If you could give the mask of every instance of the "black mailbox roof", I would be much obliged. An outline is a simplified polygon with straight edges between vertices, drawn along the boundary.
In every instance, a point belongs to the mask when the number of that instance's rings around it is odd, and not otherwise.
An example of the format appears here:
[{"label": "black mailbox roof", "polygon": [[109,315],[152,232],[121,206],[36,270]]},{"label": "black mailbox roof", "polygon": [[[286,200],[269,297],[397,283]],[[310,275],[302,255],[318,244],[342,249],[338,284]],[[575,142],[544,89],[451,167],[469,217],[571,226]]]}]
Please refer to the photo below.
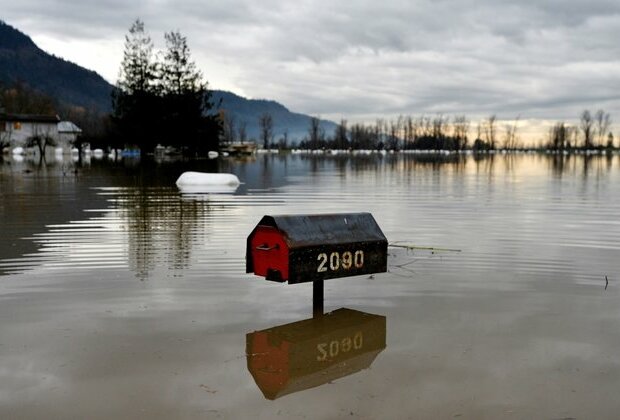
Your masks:
[{"label": "black mailbox roof", "polygon": [[387,242],[386,238],[373,217],[370,213],[341,213],[335,214],[295,215],[286,215],[264,216],[258,224],[275,227],[283,233],[289,249],[312,246],[329,245],[348,243],[383,241]]}]

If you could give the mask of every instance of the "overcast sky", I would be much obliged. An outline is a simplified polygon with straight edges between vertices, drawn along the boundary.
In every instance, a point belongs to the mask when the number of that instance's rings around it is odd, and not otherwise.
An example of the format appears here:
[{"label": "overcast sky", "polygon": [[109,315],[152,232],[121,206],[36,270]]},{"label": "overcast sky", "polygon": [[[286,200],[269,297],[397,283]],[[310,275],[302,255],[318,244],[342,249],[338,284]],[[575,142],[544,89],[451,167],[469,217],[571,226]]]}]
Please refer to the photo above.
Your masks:
[{"label": "overcast sky", "polygon": [[366,120],[403,114],[466,114],[473,119],[495,112],[501,120],[521,116],[521,120],[576,119],[583,109],[606,109],[615,121],[620,120],[620,0],[519,0],[352,1],[314,0],[211,0],[205,1],[127,0],[35,0],[3,1],[2,19],[31,36],[42,49],[97,71],[110,81],[116,82],[125,35],[134,18],[142,18],[157,47],[163,47],[163,32],[178,29],[187,37],[193,56],[212,88],[229,90],[247,97],[276,99],[292,110],[334,119]]}]

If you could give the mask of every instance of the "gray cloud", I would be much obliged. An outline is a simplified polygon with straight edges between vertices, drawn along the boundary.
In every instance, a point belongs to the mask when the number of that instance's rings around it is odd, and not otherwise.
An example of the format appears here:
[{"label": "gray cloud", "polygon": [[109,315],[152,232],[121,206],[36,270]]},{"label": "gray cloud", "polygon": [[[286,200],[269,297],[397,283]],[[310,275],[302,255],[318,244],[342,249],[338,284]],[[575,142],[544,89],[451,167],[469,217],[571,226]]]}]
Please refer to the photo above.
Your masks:
[{"label": "gray cloud", "polygon": [[[620,120],[620,5],[617,1],[525,0],[518,3],[506,0],[377,1],[333,2],[325,0],[287,2],[280,0],[255,1],[239,0],[201,2],[194,0],[181,2],[144,0],[128,3],[117,0],[90,2],[24,0],[5,6],[3,12],[7,21],[30,34],[63,40],[87,39],[96,47],[101,40],[122,39],[133,18],[142,17],[157,43],[165,30],[180,29],[188,38],[195,58],[214,88],[223,86],[252,97],[274,98],[295,110],[337,119],[341,116],[360,119],[409,113],[469,113],[473,118],[495,112],[502,117],[565,119],[576,118],[582,109],[604,107]],[[101,50],[102,59],[120,56],[120,51]]]}]

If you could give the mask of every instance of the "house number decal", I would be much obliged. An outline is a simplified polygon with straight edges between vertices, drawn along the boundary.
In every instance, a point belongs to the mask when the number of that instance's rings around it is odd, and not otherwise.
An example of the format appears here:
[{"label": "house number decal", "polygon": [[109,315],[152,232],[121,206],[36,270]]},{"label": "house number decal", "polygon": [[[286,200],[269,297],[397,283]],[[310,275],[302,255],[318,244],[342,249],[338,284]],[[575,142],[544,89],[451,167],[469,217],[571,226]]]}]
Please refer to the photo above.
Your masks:
[{"label": "house number decal", "polygon": [[353,350],[360,350],[363,346],[363,337],[362,332],[358,332],[352,337],[346,337],[341,340],[335,340],[317,344],[317,361],[326,361],[335,358],[342,353],[347,353]]},{"label": "house number decal", "polygon": [[362,268],[364,264],[364,253],[362,250],[358,250],[353,253],[349,251],[346,251],[341,254],[337,252],[332,252],[331,254],[323,253],[319,254],[317,258],[319,265],[317,269],[318,273],[329,271],[327,270],[336,271],[342,269],[347,270],[351,269],[353,266],[358,269]]}]

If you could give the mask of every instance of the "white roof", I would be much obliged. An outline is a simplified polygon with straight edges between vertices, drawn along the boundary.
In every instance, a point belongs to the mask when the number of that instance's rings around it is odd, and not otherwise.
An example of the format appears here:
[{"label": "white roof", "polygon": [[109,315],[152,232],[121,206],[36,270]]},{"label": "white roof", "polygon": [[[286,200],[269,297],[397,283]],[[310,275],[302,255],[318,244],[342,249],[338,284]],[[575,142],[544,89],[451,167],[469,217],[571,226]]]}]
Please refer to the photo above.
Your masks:
[{"label": "white roof", "polygon": [[70,121],[62,121],[58,123],[58,132],[61,133],[81,133],[82,131],[79,127],[72,122]]}]

